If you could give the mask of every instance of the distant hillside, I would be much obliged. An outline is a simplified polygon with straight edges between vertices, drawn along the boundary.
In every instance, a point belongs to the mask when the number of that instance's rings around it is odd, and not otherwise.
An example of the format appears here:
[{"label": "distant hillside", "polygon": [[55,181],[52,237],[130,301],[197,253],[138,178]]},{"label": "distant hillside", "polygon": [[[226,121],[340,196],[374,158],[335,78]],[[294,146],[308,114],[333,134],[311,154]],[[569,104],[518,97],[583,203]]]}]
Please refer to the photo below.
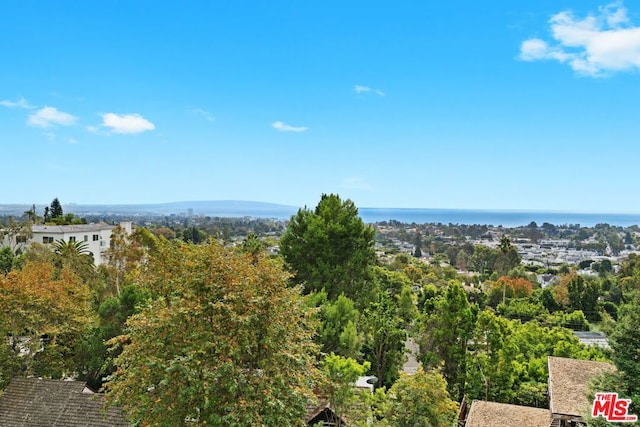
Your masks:
[{"label": "distant hillside", "polygon": [[[297,211],[297,207],[269,203],[246,201],[185,201],[168,203],[150,204],[91,205],[79,204],[63,204],[64,213],[73,213],[77,215],[169,215],[186,215],[191,209],[194,216],[199,215],[225,217],[254,217],[287,219]],[[31,208],[31,205],[11,204],[0,204],[0,215],[10,215],[19,216]],[[45,205],[35,205],[39,214],[42,215]]]}]

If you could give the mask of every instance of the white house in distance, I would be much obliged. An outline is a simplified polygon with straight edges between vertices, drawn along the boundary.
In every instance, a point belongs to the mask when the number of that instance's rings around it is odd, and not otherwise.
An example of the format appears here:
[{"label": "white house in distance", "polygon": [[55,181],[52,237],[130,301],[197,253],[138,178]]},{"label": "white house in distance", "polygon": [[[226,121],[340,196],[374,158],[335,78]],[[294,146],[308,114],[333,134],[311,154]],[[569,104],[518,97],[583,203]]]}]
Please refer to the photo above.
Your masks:
[{"label": "white house in distance", "polygon": [[[105,253],[110,247],[112,230],[117,226],[102,222],[92,224],[62,225],[32,225],[32,237],[26,241],[27,244],[35,242],[42,244],[51,244],[59,240],[86,243],[88,251],[92,253],[96,267],[106,262]],[[132,222],[121,222],[120,225],[128,235],[132,233]]]}]

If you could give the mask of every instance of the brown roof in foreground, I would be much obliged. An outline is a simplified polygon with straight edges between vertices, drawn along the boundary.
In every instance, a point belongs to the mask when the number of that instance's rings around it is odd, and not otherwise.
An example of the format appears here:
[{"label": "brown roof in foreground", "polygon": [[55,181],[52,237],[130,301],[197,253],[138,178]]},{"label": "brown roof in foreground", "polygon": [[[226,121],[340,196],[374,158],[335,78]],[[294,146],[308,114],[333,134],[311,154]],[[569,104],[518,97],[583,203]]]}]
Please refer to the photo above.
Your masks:
[{"label": "brown roof in foreground", "polygon": [[467,417],[465,427],[501,427],[510,426],[533,427],[549,427],[551,420],[551,414],[549,410],[545,409],[501,403],[474,400],[472,404]]},{"label": "brown roof in foreground", "polygon": [[[306,413],[306,424],[309,426],[315,425],[321,422],[334,422],[335,420],[336,414],[330,406],[329,401],[324,397],[315,396],[319,399],[316,403],[311,401],[307,404]],[[348,425],[344,418],[345,417],[340,417],[341,421],[341,425],[346,426]]]},{"label": "brown roof in foreground", "polygon": [[599,362],[556,357],[548,357],[549,377],[550,409],[552,413],[565,415],[580,416],[590,404],[587,395],[590,380],[602,373],[611,373],[616,370],[615,366],[606,362]]},{"label": "brown roof in foreground", "polygon": [[84,392],[86,383],[77,381],[46,380],[34,378],[14,378],[0,396],[0,426],[5,427],[129,427],[121,410],[114,406],[104,409],[104,395]]}]

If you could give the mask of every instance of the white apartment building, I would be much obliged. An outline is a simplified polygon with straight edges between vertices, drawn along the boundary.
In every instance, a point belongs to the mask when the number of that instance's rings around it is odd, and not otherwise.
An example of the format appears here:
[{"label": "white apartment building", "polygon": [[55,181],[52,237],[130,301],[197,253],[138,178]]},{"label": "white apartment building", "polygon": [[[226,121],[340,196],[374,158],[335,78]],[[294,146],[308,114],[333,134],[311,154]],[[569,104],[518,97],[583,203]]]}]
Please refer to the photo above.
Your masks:
[{"label": "white apartment building", "polygon": [[[106,262],[105,253],[110,246],[112,230],[117,226],[102,222],[93,224],[61,225],[32,225],[32,237],[26,241],[27,244],[35,242],[42,244],[51,244],[59,240],[77,242],[83,242],[87,244],[87,249],[93,256],[96,267]],[[123,222],[119,224],[125,231],[129,235],[132,231],[132,222]]]}]

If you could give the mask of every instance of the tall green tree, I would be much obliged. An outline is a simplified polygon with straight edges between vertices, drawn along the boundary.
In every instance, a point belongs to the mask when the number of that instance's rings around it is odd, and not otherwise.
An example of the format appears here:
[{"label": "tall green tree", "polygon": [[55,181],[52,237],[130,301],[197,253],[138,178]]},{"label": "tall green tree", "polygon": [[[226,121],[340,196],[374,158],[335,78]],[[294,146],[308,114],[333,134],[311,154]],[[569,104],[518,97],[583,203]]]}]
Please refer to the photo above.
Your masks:
[{"label": "tall green tree", "polygon": [[399,294],[396,298],[397,299],[398,313],[400,317],[403,321],[403,325],[406,330],[411,330],[413,326],[414,321],[418,318],[419,312],[417,308],[417,298],[412,288],[408,286],[404,286]]},{"label": "tall green tree", "polygon": [[267,257],[256,258],[251,254],[228,250],[213,242],[207,245],[198,245],[161,241],[150,255],[139,283],[152,297],[139,312],[128,319],[126,334],[111,341],[115,346],[124,345],[122,352],[114,362],[118,369],[106,385],[110,398],[123,406],[133,421],[147,425],[236,425],[263,425],[267,426],[296,425],[303,419],[316,372],[314,362],[317,348],[312,339],[316,328],[313,313],[305,309],[300,289],[288,286],[288,275]]},{"label": "tall green tree", "polygon": [[374,239],[374,229],[366,225],[358,215],[358,210],[351,200],[341,200],[339,196],[323,194],[315,210],[301,209],[292,217],[287,230],[280,240],[280,251],[293,274],[296,283],[303,283],[307,292],[326,290],[329,300],[335,300],[339,295],[343,294],[353,300],[358,304],[371,296],[370,267],[375,264]]},{"label": "tall green tree", "polygon": [[109,284],[107,292],[110,296],[119,295],[122,288],[135,283],[140,272],[141,266],[145,263],[145,258],[148,252],[153,251],[157,244],[158,238],[151,234],[148,229],[143,227],[135,229],[130,236],[124,228],[119,225],[112,230],[110,247],[106,252],[107,264],[100,267],[107,275]]},{"label": "tall green tree", "polygon": [[63,209],[61,204],[57,197],[55,198],[54,198],[50,205],[49,214],[49,218],[52,220],[63,217]]},{"label": "tall green tree", "polygon": [[488,247],[483,245],[476,245],[473,250],[473,254],[471,257],[471,265],[473,269],[482,275],[491,274],[494,270],[494,265],[499,254],[499,251]]},{"label": "tall green tree", "polygon": [[422,254],[422,243],[423,245],[422,238],[420,232],[417,232],[414,241],[414,247],[413,256],[417,258],[421,258]]},{"label": "tall green tree", "polygon": [[452,282],[444,293],[437,296],[432,311],[425,314],[422,330],[419,337],[419,341],[423,362],[426,366],[437,367],[443,364],[442,371],[448,384],[448,390],[454,399],[461,399],[464,393],[466,365],[467,361],[467,346],[472,333],[474,321],[473,313],[465,292],[460,283]]},{"label": "tall green tree", "polygon": [[508,236],[505,235],[501,237],[500,243],[498,248],[499,252],[494,264],[494,271],[497,271],[501,275],[505,275],[513,268],[520,264],[521,260],[516,247],[512,243]]},{"label": "tall green tree", "polygon": [[378,301],[370,304],[364,311],[363,320],[363,328],[365,332],[365,341],[364,350],[365,356],[371,363],[374,373],[379,379],[382,385],[389,386],[398,378],[400,370],[406,358],[405,353],[405,342],[407,338],[407,333],[403,327],[403,320],[399,315],[396,303],[387,293],[378,293]]},{"label": "tall green tree", "polygon": [[600,315],[598,309],[598,300],[600,296],[600,289],[599,282],[595,280],[586,279],[582,276],[573,272],[561,279],[561,286],[566,284],[567,288],[570,308],[574,310],[581,310],[589,320],[600,320]]},{"label": "tall green tree", "polygon": [[357,326],[359,318],[359,312],[355,307],[353,301],[341,294],[335,302],[328,301],[324,303],[320,310],[321,323],[320,324],[318,337],[322,345],[322,352],[328,354],[334,352],[342,356],[356,359],[360,356],[360,352],[363,342],[362,334],[358,331]]}]

